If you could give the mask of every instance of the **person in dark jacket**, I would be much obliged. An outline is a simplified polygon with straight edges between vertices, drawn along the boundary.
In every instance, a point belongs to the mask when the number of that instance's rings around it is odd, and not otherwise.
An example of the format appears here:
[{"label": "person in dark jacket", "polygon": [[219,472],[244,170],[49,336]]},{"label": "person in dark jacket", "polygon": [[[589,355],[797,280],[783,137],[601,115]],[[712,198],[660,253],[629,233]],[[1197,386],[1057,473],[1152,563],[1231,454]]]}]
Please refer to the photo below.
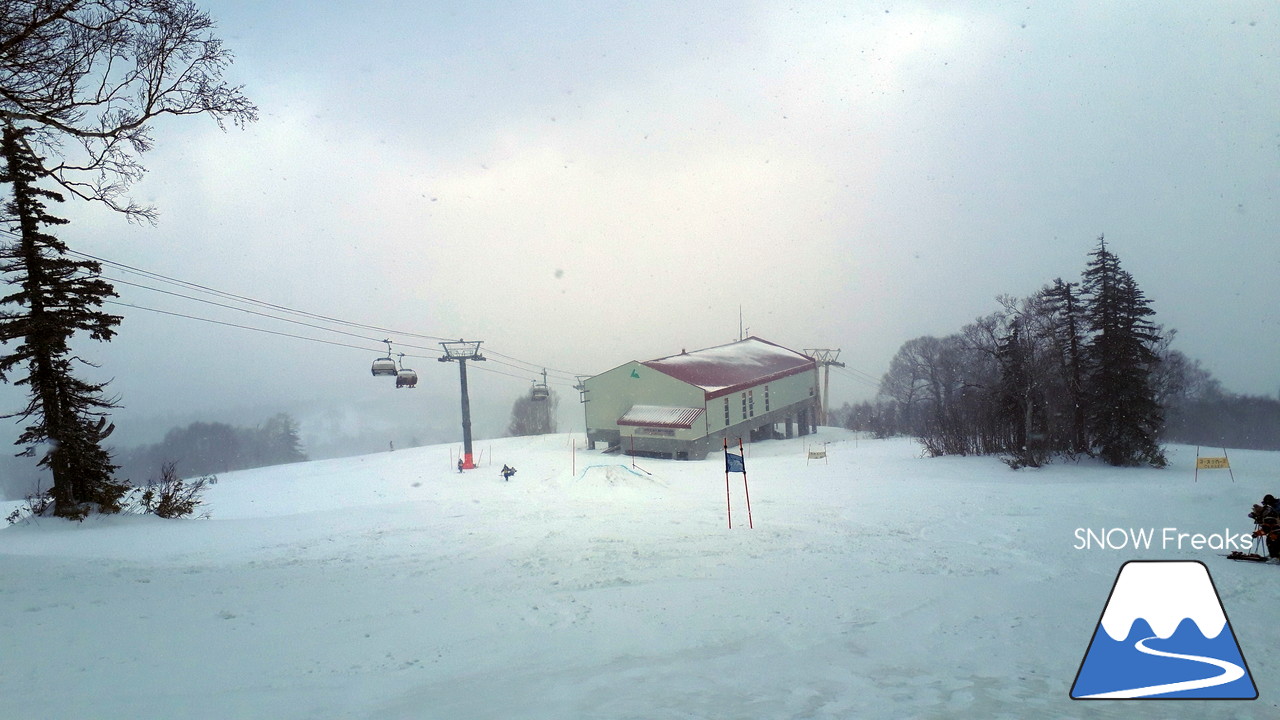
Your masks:
[{"label": "person in dark jacket", "polygon": [[1253,536],[1265,538],[1269,557],[1280,559],[1280,518],[1274,515],[1270,515],[1265,518],[1259,523],[1259,527],[1254,531]]},{"label": "person in dark jacket", "polygon": [[501,473],[505,481],[509,481],[510,477],[516,473],[515,469],[504,464]]},{"label": "person in dark jacket", "polygon": [[1257,524],[1260,524],[1269,517],[1280,517],[1280,502],[1272,494],[1267,494],[1260,503],[1253,505],[1251,512],[1247,515]]}]

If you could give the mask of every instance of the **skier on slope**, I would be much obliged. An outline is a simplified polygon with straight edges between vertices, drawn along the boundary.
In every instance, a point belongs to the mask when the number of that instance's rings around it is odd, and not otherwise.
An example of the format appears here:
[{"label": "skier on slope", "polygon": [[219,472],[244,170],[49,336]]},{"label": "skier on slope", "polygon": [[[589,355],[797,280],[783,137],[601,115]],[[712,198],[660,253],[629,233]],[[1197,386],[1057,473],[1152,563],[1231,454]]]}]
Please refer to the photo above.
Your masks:
[{"label": "skier on slope", "polygon": [[1265,538],[1268,555],[1272,558],[1280,559],[1280,518],[1275,515],[1269,515],[1260,522],[1258,528],[1254,531],[1253,536]]},{"label": "skier on slope", "polygon": [[1255,539],[1260,538],[1265,539],[1266,555],[1261,555],[1254,552],[1234,552],[1227,555],[1228,559],[1239,560],[1246,560],[1256,562],[1266,562],[1271,558],[1280,559],[1280,502],[1272,494],[1266,494],[1260,503],[1253,505],[1247,516],[1255,522],[1255,528],[1252,535]]},{"label": "skier on slope", "polygon": [[505,481],[509,481],[510,477],[516,473],[515,469],[504,464],[501,473]]}]

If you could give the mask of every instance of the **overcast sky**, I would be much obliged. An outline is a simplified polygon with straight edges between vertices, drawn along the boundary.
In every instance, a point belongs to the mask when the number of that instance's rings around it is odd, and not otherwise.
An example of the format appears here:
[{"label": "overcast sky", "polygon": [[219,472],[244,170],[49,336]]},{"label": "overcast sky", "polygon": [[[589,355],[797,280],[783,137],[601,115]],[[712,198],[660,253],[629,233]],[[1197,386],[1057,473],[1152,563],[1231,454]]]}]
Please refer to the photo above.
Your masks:
[{"label": "overcast sky", "polygon": [[[228,73],[261,108],[260,122],[222,132],[206,117],[159,122],[136,198],[161,209],[158,227],[137,227],[84,204],[57,209],[75,222],[59,232],[72,248],[164,275],[298,309],[406,333],[482,340],[496,362],[471,375],[473,392],[509,403],[543,368],[582,374],[738,339],[740,308],[749,333],[793,348],[836,347],[853,372],[831,379],[835,402],[868,398],[888,363],[904,340],[948,333],[997,308],[997,294],[1029,295],[1056,277],[1077,279],[1100,233],[1144,289],[1165,326],[1178,329],[1177,345],[1236,392],[1275,394],[1280,387],[1280,12],[1273,2],[834,3],[708,2],[453,3],[204,1],[237,61]],[[434,361],[435,340],[357,329],[342,337],[121,285],[122,302],[359,345],[362,349],[323,345],[127,308],[118,340],[76,349],[101,364],[125,406],[116,422],[300,403],[384,402],[388,413],[457,413],[457,369]],[[415,393],[394,390],[367,369],[388,334],[424,378]],[[566,406],[578,406],[567,374],[552,375]]]}]

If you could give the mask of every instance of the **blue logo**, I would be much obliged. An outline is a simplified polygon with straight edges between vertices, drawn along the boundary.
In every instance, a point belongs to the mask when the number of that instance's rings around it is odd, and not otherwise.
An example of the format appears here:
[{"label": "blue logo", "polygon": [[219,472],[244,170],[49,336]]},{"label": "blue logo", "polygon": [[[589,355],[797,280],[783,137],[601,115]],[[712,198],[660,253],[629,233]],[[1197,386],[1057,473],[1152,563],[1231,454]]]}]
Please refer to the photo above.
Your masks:
[{"label": "blue logo", "polygon": [[1130,561],[1121,567],[1069,695],[1074,699],[1257,699],[1257,690],[1207,568],[1199,561]]}]

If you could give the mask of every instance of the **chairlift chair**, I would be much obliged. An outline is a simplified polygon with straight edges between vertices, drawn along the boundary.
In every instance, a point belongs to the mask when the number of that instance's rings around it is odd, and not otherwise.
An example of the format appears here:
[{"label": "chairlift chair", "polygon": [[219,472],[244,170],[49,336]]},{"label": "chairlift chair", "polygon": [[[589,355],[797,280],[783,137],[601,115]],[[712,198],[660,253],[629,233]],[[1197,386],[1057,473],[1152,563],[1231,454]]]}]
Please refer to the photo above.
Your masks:
[{"label": "chairlift chair", "polygon": [[403,360],[404,354],[400,352],[400,366],[396,374],[396,387],[400,388],[404,387],[411,388],[415,387],[418,378],[417,373],[413,370],[403,368]]},{"label": "chairlift chair", "polygon": [[373,376],[392,376],[397,375],[397,368],[395,360],[389,357],[375,359],[372,365],[371,372]]},{"label": "chairlift chair", "polygon": [[534,401],[544,401],[548,399],[550,394],[547,382],[547,373],[545,368],[542,373],[542,382],[533,381],[533,383],[530,394],[530,399]]},{"label": "chairlift chair", "polygon": [[398,370],[396,361],[391,357],[392,353],[390,339],[382,341],[387,344],[388,352],[386,357],[379,358],[374,360],[371,369],[372,376],[396,376]]}]

